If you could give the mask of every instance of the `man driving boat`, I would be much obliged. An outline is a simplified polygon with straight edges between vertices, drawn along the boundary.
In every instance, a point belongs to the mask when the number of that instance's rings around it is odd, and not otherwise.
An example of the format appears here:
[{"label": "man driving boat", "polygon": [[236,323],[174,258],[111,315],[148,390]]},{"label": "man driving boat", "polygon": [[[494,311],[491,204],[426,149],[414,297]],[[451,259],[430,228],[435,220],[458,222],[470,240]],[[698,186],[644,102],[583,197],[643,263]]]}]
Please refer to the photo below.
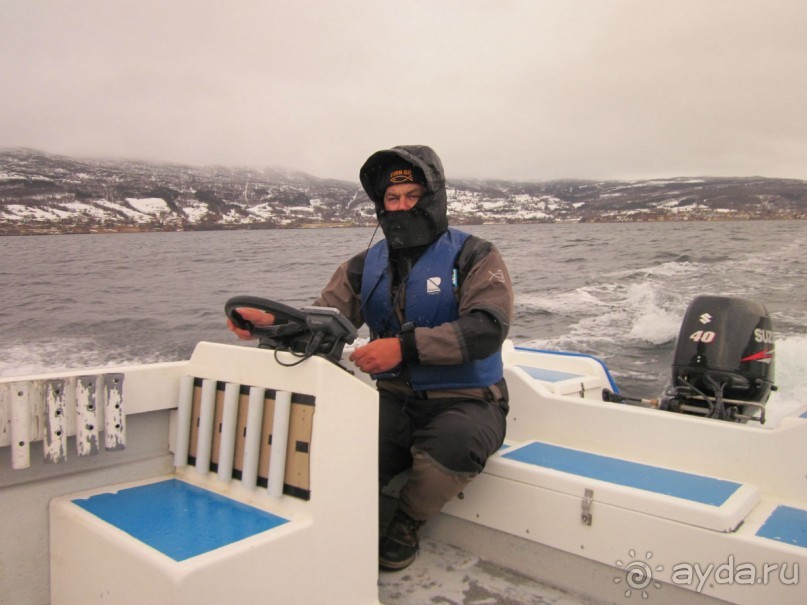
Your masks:
[{"label": "man driving boat", "polygon": [[[359,369],[372,375],[379,391],[379,479],[382,487],[402,471],[412,469],[400,492],[399,506],[379,543],[379,566],[386,570],[402,570],[415,560],[422,527],[482,471],[488,457],[501,446],[505,434],[508,397],[502,369],[501,347],[509,328],[513,311],[513,294],[509,274],[498,250],[488,241],[448,227],[446,181],[440,159],[431,148],[424,146],[400,146],[374,153],[360,169],[360,180],[375,209],[385,239],[340,265],[314,304],[336,308],[357,327],[368,324],[371,342],[356,348],[350,357]],[[256,309],[238,309],[243,318],[259,326],[272,325],[274,316]],[[229,328],[242,340],[253,336],[228,322]]]}]

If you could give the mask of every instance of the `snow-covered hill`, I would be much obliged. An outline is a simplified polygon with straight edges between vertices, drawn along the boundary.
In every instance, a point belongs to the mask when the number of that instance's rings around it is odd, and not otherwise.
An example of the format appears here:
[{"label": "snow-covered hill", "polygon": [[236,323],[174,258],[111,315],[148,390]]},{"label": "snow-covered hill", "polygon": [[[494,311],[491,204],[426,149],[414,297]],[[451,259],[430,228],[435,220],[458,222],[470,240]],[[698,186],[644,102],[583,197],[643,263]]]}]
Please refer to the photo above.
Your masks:
[{"label": "snow-covered hill", "polygon": [[[322,179],[299,171],[212,166],[207,167],[111,160],[82,160],[23,149],[0,150],[0,234],[323,226],[375,224],[372,206],[358,183]],[[523,182],[484,180],[448,180],[449,213],[452,223],[673,220],[692,220],[807,217],[807,182],[798,180],[755,178],[681,178],[632,182],[559,181]]]}]

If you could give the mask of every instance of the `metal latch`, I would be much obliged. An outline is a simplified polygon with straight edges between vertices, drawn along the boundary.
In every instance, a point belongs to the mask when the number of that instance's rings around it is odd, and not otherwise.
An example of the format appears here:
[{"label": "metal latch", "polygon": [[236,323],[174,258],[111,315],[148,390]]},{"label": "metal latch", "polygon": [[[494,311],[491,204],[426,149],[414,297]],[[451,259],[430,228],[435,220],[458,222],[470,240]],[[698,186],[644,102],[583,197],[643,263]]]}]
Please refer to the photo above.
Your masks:
[{"label": "metal latch", "polygon": [[593,502],[593,490],[587,488],[584,492],[584,497],[582,501],[581,510],[581,522],[585,525],[592,526],[592,519],[591,506]]}]

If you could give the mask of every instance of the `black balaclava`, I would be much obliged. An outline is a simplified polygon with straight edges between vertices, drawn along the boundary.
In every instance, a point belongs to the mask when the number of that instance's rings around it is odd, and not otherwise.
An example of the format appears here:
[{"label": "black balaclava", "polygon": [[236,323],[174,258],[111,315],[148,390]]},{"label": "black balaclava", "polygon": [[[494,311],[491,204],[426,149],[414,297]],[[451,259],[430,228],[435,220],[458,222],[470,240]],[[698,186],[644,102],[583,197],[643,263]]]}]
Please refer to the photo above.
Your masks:
[{"label": "black balaclava", "polygon": [[[360,179],[366,193],[374,203],[377,217],[390,249],[395,250],[426,246],[434,241],[448,229],[446,189],[442,165],[438,156],[431,148],[424,146],[400,146],[377,152],[368,159],[360,170]],[[384,194],[389,185],[408,182],[421,183],[427,188],[416,206],[409,210],[389,212],[384,209]]]}]

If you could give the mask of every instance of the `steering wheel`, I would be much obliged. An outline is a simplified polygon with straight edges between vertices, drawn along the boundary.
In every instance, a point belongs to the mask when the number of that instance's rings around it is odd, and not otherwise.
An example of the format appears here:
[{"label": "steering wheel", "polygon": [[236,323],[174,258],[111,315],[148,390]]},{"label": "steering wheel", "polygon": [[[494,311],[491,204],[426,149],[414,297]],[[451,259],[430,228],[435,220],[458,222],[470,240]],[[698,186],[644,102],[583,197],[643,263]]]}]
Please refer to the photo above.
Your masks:
[{"label": "steering wheel", "polygon": [[[356,336],[356,329],[337,309],[326,307],[305,307],[300,310],[288,306],[281,303],[260,297],[243,295],[230,298],[225,305],[225,314],[238,328],[250,331],[259,341],[258,347],[291,352],[297,356],[305,359],[315,354],[324,356],[335,363],[339,362],[345,344],[352,343]],[[251,308],[270,313],[275,316],[275,323],[270,326],[257,326],[242,317],[238,312],[237,308]]]},{"label": "steering wheel", "polygon": [[[299,348],[294,346],[294,341],[301,336],[306,336],[309,331],[306,322],[305,316],[301,311],[277,302],[254,296],[242,295],[230,298],[225,304],[225,312],[227,316],[238,328],[250,331],[251,334],[257,337],[261,348],[270,348],[284,350],[295,350]],[[238,312],[237,308],[251,308],[270,313],[275,316],[275,324],[268,326],[257,326],[242,317]]]}]

